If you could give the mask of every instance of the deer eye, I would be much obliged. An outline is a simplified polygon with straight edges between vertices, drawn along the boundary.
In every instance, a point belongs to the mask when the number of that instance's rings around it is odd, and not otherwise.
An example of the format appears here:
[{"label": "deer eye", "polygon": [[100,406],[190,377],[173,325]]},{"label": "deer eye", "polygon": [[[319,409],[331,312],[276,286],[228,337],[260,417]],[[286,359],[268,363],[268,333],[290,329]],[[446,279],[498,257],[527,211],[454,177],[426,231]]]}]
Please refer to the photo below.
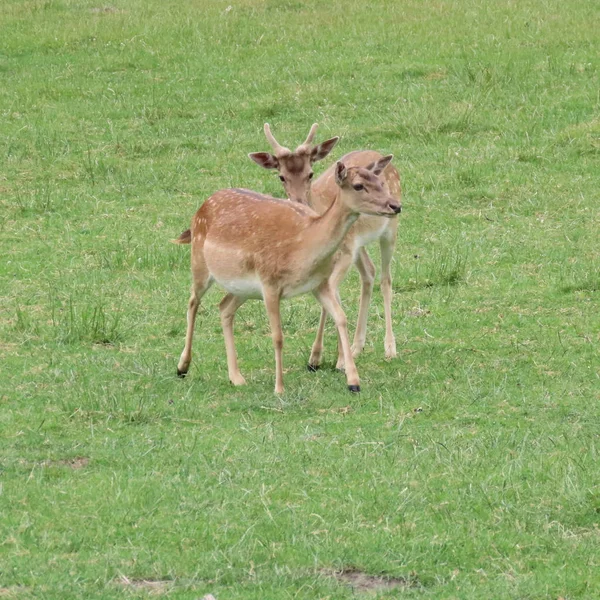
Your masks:
[{"label": "deer eye", "polygon": [[283,182],[285,182],[285,177],[281,175],[279,175],[279,179]]},{"label": "deer eye", "polygon": [[314,174],[312,171],[310,174],[309,172],[308,179],[311,180],[313,178]]},{"label": "deer eye", "polygon": [[358,191],[360,191],[364,189],[364,185],[360,184],[355,184],[357,185],[353,185],[353,188]]}]

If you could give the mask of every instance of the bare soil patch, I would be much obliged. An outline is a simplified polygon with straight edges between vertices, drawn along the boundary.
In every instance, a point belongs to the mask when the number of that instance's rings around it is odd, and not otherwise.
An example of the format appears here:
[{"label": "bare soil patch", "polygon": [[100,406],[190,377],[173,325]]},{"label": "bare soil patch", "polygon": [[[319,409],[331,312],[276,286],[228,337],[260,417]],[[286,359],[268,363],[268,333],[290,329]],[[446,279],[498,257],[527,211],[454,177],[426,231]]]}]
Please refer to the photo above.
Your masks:
[{"label": "bare soil patch", "polygon": [[89,464],[90,460],[88,457],[73,457],[73,458],[53,460],[49,460],[43,461],[42,466],[65,466],[69,467],[74,470],[77,470],[85,467]]},{"label": "bare soil patch", "polygon": [[94,7],[90,9],[90,12],[94,14],[108,14],[123,13],[127,11],[121,9],[111,6],[103,6],[101,7]]},{"label": "bare soil patch", "polygon": [[417,307],[406,312],[407,316],[412,317],[420,317],[429,316],[431,315],[431,311],[427,309],[423,309],[419,307]]},{"label": "bare soil patch", "polygon": [[165,593],[174,583],[172,580],[163,580],[147,579],[129,578],[123,575],[115,582],[121,586],[133,588],[139,590],[145,590],[154,595]]},{"label": "bare soil patch", "polygon": [[408,578],[400,577],[394,577],[386,575],[372,575],[355,568],[348,568],[337,571],[329,570],[320,571],[325,575],[334,578],[341,583],[349,585],[356,591],[366,593],[373,593],[405,587],[414,587],[419,584],[416,574],[411,573]]}]

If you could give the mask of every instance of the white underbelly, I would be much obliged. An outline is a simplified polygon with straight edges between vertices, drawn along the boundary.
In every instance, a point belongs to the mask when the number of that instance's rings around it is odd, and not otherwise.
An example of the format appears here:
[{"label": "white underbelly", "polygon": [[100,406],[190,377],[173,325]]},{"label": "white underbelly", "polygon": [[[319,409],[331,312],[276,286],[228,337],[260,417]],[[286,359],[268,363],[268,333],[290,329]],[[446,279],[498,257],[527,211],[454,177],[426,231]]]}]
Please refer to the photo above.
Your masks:
[{"label": "white underbelly", "polygon": [[[263,299],[263,286],[258,278],[247,278],[231,280],[215,279],[215,281],[224,288],[227,292],[243,298],[254,299]],[[291,298],[303,294],[308,293],[317,288],[323,282],[323,277],[319,276],[310,279],[298,285],[286,286],[283,291],[282,298]]]},{"label": "white underbelly", "polygon": [[305,281],[298,285],[294,285],[286,286],[283,291],[283,298],[289,298],[293,297],[310,292],[317,288],[323,281],[324,279],[323,275],[316,275],[306,281]]},{"label": "white underbelly", "polygon": [[259,279],[254,277],[249,277],[247,278],[243,278],[231,280],[224,280],[215,278],[216,280],[226,291],[239,297],[251,299],[259,299],[263,298],[263,287]]}]

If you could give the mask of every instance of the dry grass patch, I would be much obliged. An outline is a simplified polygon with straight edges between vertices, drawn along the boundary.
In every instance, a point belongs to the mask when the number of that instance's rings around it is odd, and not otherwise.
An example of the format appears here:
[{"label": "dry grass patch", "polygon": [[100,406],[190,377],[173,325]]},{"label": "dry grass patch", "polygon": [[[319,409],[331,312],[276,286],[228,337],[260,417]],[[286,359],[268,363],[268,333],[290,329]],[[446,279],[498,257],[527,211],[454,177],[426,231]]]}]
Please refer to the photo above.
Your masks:
[{"label": "dry grass patch", "polygon": [[29,589],[23,586],[11,586],[7,587],[0,587],[0,598],[4,598],[8,599],[13,598],[21,598],[26,597],[25,595],[29,593]]}]

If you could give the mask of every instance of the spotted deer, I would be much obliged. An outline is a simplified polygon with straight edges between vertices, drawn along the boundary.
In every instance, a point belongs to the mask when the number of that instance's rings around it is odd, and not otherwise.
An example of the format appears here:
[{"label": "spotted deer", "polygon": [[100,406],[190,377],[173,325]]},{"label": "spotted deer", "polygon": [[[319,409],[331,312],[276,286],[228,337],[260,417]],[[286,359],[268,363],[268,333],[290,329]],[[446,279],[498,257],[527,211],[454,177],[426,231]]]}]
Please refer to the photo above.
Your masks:
[{"label": "spotted deer", "polygon": [[[356,264],[361,280],[361,291],[358,318],[352,348],[352,356],[357,357],[365,346],[368,310],[372,295],[376,268],[367,253],[365,245],[379,240],[382,263],[381,288],[383,297],[386,329],[384,345],[386,359],[396,357],[396,345],[392,325],[392,299],[391,262],[397,235],[398,220],[362,213],[349,230],[336,255],[329,284],[339,298],[338,289],[352,263]],[[312,145],[318,124],[313,124],[305,141],[292,152],[277,142],[272,133],[269,124],[264,124],[265,136],[275,153],[259,152],[249,154],[250,158],[263,168],[276,170],[290,200],[305,205],[311,206],[320,214],[327,211],[336,197],[335,164],[329,168],[313,183],[313,163],[327,157],[340,138],[334,137],[317,145]],[[391,163],[382,161],[382,155],[374,151],[353,151],[339,160],[350,168],[365,168],[380,177],[383,187],[394,199],[396,205],[401,206],[401,189],[398,171]],[[320,366],[323,349],[323,337],[327,313],[322,309],[319,327],[308,364],[309,370],[316,370]],[[343,369],[346,362],[342,347],[338,342],[338,352],[337,369]]]},{"label": "spotted deer", "polygon": [[335,198],[322,215],[307,206],[241,189],[221,190],[209,197],[193,217],[190,227],[174,243],[191,243],[192,289],[188,307],[185,346],[178,365],[178,375],[184,376],[189,369],[195,319],[201,298],[216,280],[227,292],[219,306],[226,349],[229,378],[234,385],[244,385],[245,381],[238,366],[233,333],[234,314],[247,299],[264,299],[271,328],[276,364],[275,393],[283,393],[282,334],[280,312],[280,300],[312,291],[324,309],[335,321],[345,362],[345,369],[348,388],[355,393],[360,390],[359,378],[350,348],[346,318],[330,281],[334,256],[349,229],[362,213],[388,218],[395,216],[401,210],[398,201],[385,188],[375,174],[392,160],[392,155],[380,158],[371,168],[347,167],[339,161],[334,168]]}]

